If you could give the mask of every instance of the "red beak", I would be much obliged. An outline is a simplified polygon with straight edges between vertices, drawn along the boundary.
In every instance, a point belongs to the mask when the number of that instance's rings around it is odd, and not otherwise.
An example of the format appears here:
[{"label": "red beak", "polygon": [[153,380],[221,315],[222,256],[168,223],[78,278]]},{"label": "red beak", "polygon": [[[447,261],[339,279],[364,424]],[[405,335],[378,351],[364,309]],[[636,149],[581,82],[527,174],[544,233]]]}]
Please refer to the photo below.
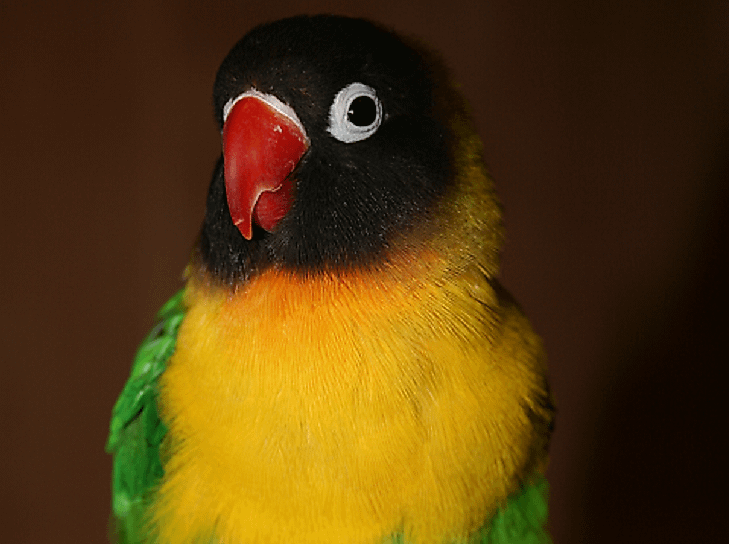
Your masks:
[{"label": "red beak", "polygon": [[[244,96],[235,102],[228,113],[223,128],[224,173],[228,205],[233,222],[248,241],[252,238],[252,225],[254,221],[265,230],[272,231],[293,205],[294,182],[290,174],[308,148],[308,139],[300,123],[282,111],[286,107],[274,98],[256,93]],[[276,104],[282,105],[282,110],[276,109]]]}]

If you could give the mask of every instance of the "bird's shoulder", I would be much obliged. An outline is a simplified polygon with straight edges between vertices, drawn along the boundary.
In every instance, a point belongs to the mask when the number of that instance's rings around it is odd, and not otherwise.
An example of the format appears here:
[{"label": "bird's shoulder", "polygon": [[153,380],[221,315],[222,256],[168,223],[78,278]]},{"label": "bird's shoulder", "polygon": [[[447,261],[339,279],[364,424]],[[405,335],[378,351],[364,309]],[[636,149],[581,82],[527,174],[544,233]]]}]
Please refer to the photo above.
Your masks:
[{"label": "bird's shoulder", "polygon": [[548,509],[548,484],[546,478],[539,476],[532,481],[526,482],[514,493],[510,496],[506,504],[498,510],[494,516],[478,531],[470,537],[469,544],[551,544],[551,539],[544,527],[547,521]]},{"label": "bird's shoulder", "polygon": [[160,446],[167,431],[165,424],[161,421],[157,404],[159,378],[167,366],[167,362],[175,350],[178,330],[185,314],[185,307],[183,301],[184,290],[181,290],[162,307],[158,314],[156,323],[139,348],[133,362],[131,373],[113,409],[106,449],[114,455],[113,466],[112,500],[117,532],[121,542],[131,542],[144,520],[146,492],[154,486],[164,474],[160,457]]}]

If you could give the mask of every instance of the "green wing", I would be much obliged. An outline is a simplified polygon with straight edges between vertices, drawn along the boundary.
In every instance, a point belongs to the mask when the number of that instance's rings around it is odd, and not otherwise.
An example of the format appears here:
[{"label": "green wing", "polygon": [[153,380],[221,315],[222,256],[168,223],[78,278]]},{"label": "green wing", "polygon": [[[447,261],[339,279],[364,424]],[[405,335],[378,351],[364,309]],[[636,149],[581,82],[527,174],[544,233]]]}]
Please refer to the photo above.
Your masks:
[{"label": "green wing", "polygon": [[150,491],[164,474],[160,458],[160,445],[167,429],[160,419],[157,408],[158,380],[175,348],[178,329],[185,314],[182,289],[165,304],[158,314],[156,325],[140,346],[133,363],[131,374],[113,409],[109,435],[106,450],[113,455],[112,498],[112,508],[116,523],[116,530],[120,544],[132,544],[140,541],[144,533],[146,502]]},{"label": "green wing", "polygon": [[550,544],[551,540],[544,527],[547,520],[548,508],[548,485],[545,478],[541,478],[535,482],[524,486],[520,490],[509,497],[506,507],[500,509],[488,523],[470,539],[470,544]]}]

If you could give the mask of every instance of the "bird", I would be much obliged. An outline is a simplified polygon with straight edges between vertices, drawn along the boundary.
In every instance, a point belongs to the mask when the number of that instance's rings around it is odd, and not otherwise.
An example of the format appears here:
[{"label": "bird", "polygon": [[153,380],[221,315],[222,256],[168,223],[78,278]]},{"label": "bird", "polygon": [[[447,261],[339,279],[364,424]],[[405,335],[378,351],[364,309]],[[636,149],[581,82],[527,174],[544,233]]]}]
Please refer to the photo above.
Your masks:
[{"label": "bird", "polygon": [[330,15],[304,15],[261,24],[244,35],[224,58],[215,78],[212,103],[222,145],[209,188],[202,227],[184,274],[186,285],[161,308],[155,325],[137,352],[129,378],[113,408],[107,450],[113,455],[111,539],[126,544],[344,543],[348,544],[547,543],[548,484],[544,475],[555,414],[543,345],[519,305],[499,282],[499,256],[504,236],[502,211],[467,104],[440,57],[426,45],[369,20]]}]

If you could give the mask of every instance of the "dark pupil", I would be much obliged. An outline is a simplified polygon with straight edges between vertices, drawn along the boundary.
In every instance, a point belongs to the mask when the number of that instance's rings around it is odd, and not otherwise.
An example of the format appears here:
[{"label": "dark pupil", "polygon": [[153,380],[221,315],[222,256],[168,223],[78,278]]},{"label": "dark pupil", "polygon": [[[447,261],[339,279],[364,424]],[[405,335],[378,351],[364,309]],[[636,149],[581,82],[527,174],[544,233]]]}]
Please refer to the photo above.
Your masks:
[{"label": "dark pupil", "polygon": [[353,124],[360,127],[365,127],[371,125],[376,119],[377,112],[375,102],[371,97],[365,96],[360,96],[353,100],[350,104],[347,114],[348,120]]}]

